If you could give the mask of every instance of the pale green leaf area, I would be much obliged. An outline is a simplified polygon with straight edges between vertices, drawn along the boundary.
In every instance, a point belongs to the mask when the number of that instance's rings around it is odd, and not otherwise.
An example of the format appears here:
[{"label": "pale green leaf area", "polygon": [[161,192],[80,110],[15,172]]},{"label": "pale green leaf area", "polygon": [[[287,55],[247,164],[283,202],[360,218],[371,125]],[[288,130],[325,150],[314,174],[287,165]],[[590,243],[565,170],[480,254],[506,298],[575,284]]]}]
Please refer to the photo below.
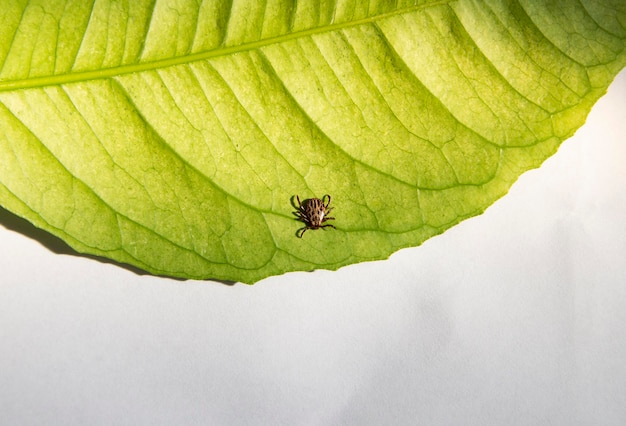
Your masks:
[{"label": "pale green leaf area", "polygon": [[[322,1],[241,0],[223,1],[147,0],[115,1],[7,0],[0,12],[0,205],[84,252],[133,265],[155,274],[198,279],[220,279],[253,283],[265,277],[296,270],[331,269],[367,260],[383,259],[403,247],[415,246],[467,218],[478,215],[504,194],[523,172],[537,167],[583,124],[591,107],[626,63],[626,4],[621,0],[422,1],[350,0]],[[331,194],[335,229],[309,230],[299,239],[295,232],[305,224],[295,220],[293,198],[320,197]]]}]

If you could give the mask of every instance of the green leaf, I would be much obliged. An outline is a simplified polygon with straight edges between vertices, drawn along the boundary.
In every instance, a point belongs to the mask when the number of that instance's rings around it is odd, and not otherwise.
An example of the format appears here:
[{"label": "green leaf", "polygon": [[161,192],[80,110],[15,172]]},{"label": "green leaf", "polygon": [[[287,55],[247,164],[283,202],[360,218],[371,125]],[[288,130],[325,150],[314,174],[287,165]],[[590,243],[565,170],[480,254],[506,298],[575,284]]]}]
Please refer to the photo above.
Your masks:
[{"label": "green leaf", "polygon": [[[32,1],[3,4],[0,42],[0,202],[3,207],[58,236],[79,251],[138,266],[153,273],[180,277],[226,279],[251,283],[268,276],[296,270],[331,269],[362,261],[385,258],[400,248],[416,245],[467,218],[479,214],[505,193],[522,172],[537,167],[582,125],[588,112],[626,62],[626,8],[622,0],[572,1],[369,1],[357,0],[341,2],[240,0],[235,2],[147,1]],[[310,230],[300,240],[291,199],[318,197],[331,194],[336,229]]]}]

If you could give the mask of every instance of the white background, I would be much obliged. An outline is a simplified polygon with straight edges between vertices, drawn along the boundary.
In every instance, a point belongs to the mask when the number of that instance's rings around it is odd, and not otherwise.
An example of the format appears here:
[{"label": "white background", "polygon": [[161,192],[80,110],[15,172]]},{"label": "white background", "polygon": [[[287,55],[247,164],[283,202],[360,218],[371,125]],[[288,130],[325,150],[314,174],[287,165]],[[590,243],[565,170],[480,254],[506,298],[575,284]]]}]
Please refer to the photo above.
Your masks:
[{"label": "white background", "polygon": [[593,110],[585,126],[539,169],[523,175],[508,194],[479,217],[468,220],[417,248],[400,251],[386,261],[354,265],[335,272],[293,273],[267,279],[253,286],[174,280],[140,275],[117,266],[74,255],[54,253],[21,229],[5,212],[0,233],[0,425],[75,424],[357,425],[408,424],[447,425],[626,425],[626,71],[622,73]]}]

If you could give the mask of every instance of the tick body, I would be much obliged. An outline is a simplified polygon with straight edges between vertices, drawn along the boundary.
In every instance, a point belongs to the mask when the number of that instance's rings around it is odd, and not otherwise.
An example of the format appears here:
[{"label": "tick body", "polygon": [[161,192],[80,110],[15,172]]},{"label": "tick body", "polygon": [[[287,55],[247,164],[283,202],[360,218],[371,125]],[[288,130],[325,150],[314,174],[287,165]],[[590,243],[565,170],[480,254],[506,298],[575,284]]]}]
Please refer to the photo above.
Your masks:
[{"label": "tick body", "polygon": [[297,231],[296,235],[300,238],[309,229],[315,230],[322,228],[331,227],[337,229],[331,224],[323,224],[327,221],[336,219],[333,217],[329,217],[328,215],[334,207],[329,207],[331,200],[330,195],[324,195],[322,199],[315,198],[307,199],[302,202],[300,201],[299,196],[296,196],[298,203],[298,210],[295,212],[297,219],[305,223],[306,226]]}]

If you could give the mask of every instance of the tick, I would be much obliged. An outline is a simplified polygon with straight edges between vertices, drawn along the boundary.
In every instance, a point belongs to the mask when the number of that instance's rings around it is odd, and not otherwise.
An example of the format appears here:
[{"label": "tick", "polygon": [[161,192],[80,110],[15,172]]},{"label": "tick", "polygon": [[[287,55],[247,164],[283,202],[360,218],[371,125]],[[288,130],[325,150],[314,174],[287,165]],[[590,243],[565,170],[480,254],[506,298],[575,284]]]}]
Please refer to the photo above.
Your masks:
[{"label": "tick", "polygon": [[297,217],[297,219],[305,223],[305,226],[297,231],[296,234],[300,239],[307,229],[310,229],[314,230],[322,228],[331,227],[337,229],[331,224],[323,224],[329,220],[335,220],[335,217],[328,217],[328,215],[334,207],[329,207],[331,200],[331,196],[327,194],[320,199],[316,198],[306,199],[302,202],[300,201],[299,196],[296,196],[298,203],[298,210],[294,213]]}]

